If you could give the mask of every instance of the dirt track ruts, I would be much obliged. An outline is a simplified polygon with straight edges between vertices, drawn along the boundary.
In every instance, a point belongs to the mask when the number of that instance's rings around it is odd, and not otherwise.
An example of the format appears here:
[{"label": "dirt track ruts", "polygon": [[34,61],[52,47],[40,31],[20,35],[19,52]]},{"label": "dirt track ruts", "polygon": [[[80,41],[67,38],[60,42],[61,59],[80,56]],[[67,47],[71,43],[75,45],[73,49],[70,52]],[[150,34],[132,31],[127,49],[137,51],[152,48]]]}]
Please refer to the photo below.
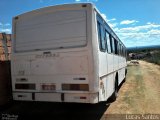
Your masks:
[{"label": "dirt track ruts", "polygon": [[108,109],[105,113],[106,114],[160,114],[160,66],[150,63],[143,61],[139,61],[139,65],[129,65],[128,68],[128,72],[126,81],[123,85],[119,92],[119,96],[116,101],[117,102],[112,103]]}]

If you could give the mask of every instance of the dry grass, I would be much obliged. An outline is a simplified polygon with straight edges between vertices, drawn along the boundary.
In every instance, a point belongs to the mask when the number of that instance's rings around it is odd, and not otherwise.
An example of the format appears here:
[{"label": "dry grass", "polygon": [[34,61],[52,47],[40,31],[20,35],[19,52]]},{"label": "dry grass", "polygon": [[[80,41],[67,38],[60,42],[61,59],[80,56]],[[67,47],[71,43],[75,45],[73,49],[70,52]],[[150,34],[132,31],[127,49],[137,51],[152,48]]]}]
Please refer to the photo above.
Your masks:
[{"label": "dry grass", "polygon": [[107,110],[105,114],[149,114],[147,113],[154,114],[160,114],[160,86],[160,66],[150,63],[148,63],[143,61],[139,61],[140,63],[141,64],[137,65],[128,66],[128,72],[126,81],[123,85],[119,92],[119,96],[116,101],[117,102],[112,103],[108,110]]}]

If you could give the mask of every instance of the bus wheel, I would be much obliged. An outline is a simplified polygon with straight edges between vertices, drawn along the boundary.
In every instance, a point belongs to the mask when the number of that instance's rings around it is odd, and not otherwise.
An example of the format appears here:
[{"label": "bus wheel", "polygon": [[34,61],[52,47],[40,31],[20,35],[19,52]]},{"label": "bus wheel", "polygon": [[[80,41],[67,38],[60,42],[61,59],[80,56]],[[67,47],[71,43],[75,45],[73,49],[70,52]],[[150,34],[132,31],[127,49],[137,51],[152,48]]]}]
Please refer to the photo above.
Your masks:
[{"label": "bus wheel", "polygon": [[126,81],[127,69],[125,69],[125,77],[123,81],[123,82],[127,82]]}]

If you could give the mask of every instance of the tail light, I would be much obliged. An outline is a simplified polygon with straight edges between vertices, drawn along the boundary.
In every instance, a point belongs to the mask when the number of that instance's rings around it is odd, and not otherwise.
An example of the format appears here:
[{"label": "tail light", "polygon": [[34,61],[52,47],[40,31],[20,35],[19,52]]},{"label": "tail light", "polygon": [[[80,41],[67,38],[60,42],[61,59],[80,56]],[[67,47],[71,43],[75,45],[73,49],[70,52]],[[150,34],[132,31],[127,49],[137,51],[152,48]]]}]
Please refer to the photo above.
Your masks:
[{"label": "tail light", "polygon": [[29,84],[21,84],[17,83],[19,84],[15,84],[15,89],[29,90],[35,90],[36,89],[36,85],[31,83]]},{"label": "tail light", "polygon": [[87,99],[87,97],[83,96],[81,96],[80,99]]},{"label": "tail light", "polygon": [[56,88],[55,84],[41,84],[41,90],[46,90],[49,91],[47,90],[51,91],[56,89]]},{"label": "tail light", "polygon": [[82,91],[89,91],[89,85],[87,84],[62,84],[62,90],[69,90]]}]

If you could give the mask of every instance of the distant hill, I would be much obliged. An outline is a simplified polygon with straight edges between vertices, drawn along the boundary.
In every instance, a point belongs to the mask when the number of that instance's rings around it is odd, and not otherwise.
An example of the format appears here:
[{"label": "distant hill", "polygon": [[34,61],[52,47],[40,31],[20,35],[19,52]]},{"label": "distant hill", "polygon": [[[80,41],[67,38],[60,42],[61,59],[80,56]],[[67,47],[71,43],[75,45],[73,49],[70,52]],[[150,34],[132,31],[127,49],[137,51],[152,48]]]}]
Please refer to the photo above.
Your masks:
[{"label": "distant hill", "polygon": [[142,46],[132,47],[128,47],[127,50],[128,52],[133,51],[146,50],[153,50],[160,49],[160,45],[152,45],[150,46]]}]

